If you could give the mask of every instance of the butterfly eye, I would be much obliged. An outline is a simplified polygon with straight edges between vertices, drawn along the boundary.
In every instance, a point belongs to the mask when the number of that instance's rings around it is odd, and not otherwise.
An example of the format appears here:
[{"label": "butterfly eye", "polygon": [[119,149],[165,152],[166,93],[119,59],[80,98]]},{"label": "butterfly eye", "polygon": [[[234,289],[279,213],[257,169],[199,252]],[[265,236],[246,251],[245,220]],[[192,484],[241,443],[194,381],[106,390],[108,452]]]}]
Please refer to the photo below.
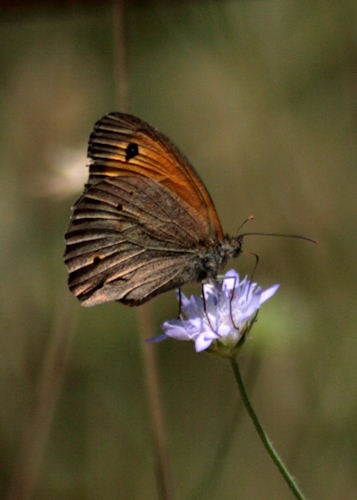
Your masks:
[{"label": "butterfly eye", "polygon": [[121,211],[123,209],[123,205],[120,203],[118,203],[115,208],[119,211]]},{"label": "butterfly eye", "polygon": [[138,155],[138,147],[136,143],[129,143],[126,149],[126,161],[128,161],[132,158]]},{"label": "butterfly eye", "polygon": [[99,264],[103,257],[104,256],[102,256],[97,255],[93,257],[92,263],[95,265]]}]

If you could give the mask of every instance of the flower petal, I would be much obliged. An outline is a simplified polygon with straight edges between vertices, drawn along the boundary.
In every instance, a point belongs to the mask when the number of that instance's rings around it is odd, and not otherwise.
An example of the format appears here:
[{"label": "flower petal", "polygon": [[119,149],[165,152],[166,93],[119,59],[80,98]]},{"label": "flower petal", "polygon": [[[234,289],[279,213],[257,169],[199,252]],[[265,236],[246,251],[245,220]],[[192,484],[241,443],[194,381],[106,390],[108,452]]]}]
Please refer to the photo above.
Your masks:
[{"label": "flower petal", "polygon": [[178,320],[171,320],[163,323],[162,328],[164,330],[164,334],[169,337],[174,338],[178,340],[191,340],[191,336],[189,334],[188,330],[185,326],[186,321]]},{"label": "flower petal", "polygon": [[212,343],[214,339],[213,338],[209,338],[202,334],[197,337],[195,341],[195,348],[196,352],[200,352],[208,348]]},{"label": "flower petal", "polygon": [[145,340],[147,342],[160,342],[167,339],[169,337],[164,333],[159,335]]},{"label": "flower petal", "polygon": [[234,269],[230,269],[232,270],[227,271],[223,279],[222,284],[222,291],[227,295],[228,293],[230,297],[231,296],[232,290],[236,289],[239,284],[239,275]]},{"label": "flower petal", "polygon": [[167,337],[171,337],[180,340],[194,340],[196,352],[200,352],[209,348],[214,340],[220,340],[215,344],[214,351],[220,354],[220,348],[223,356],[236,354],[240,340],[249,330],[253,324],[253,320],[258,310],[263,303],[274,295],[279,287],[278,283],[264,290],[255,282],[251,283],[246,275],[241,281],[239,275],[235,270],[229,270],[223,278],[216,283],[210,281],[203,286],[204,299],[193,295],[189,299],[181,293],[181,305],[182,313],[179,319],[167,321],[162,325],[164,334],[151,340],[160,341]]},{"label": "flower petal", "polygon": [[192,295],[189,300],[184,294],[182,294],[182,310],[186,316],[188,318],[201,315],[202,308],[203,306],[203,302],[201,298],[194,295]]},{"label": "flower petal", "polygon": [[260,299],[260,304],[262,304],[263,303],[274,295],[280,286],[279,284],[274,284],[276,285],[273,285],[264,291],[262,293]]}]

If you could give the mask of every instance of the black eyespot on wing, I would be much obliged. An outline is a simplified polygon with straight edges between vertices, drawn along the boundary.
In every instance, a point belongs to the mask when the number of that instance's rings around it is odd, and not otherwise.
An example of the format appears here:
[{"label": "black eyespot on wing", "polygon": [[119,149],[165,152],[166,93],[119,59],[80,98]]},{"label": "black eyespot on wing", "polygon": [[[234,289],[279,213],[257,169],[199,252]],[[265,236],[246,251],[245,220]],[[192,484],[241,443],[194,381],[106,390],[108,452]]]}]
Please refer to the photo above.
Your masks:
[{"label": "black eyespot on wing", "polygon": [[126,161],[128,161],[132,158],[138,155],[138,145],[135,143],[129,143],[126,149]]}]

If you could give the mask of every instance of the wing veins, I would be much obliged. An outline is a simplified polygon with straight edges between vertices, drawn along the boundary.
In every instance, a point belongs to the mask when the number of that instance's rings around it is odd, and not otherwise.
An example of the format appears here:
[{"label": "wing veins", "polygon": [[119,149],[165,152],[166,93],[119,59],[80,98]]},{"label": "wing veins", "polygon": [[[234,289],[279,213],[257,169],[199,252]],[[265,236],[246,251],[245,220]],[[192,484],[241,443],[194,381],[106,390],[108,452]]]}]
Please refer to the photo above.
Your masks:
[{"label": "wing veins", "polygon": [[[146,193],[147,198],[167,216],[164,219],[157,214],[153,214],[152,212],[145,211],[138,205],[134,201],[130,200],[130,206],[132,206],[137,210],[132,212],[128,206],[125,207],[125,213],[121,214],[121,218],[127,216],[130,221],[136,220],[140,220],[138,214],[143,213],[150,218],[154,218],[166,227],[167,224],[169,228],[173,226],[186,233],[192,241],[197,241],[197,237],[188,231],[186,227],[177,223],[174,219],[171,218],[163,207],[157,201],[154,196],[150,196]],[[103,202],[104,201],[99,197],[101,192],[105,195],[109,193],[97,185],[93,185],[92,188],[95,188],[98,193],[94,193],[89,190],[84,196],[90,199]],[[195,224],[197,220],[191,215],[186,206],[180,206]],[[110,180],[105,180],[104,183],[112,186],[118,188],[118,186]],[[127,194],[131,194],[124,186],[120,186],[121,190]],[[175,239],[175,233],[171,233],[167,231],[164,231],[167,235],[171,235]],[[110,206],[116,206],[108,200],[103,200]],[[146,222],[145,219],[141,221],[141,226],[146,227]],[[113,196],[119,196],[116,194],[110,193]],[[126,204],[129,200],[125,200]],[[162,228],[159,230],[163,231]]]}]

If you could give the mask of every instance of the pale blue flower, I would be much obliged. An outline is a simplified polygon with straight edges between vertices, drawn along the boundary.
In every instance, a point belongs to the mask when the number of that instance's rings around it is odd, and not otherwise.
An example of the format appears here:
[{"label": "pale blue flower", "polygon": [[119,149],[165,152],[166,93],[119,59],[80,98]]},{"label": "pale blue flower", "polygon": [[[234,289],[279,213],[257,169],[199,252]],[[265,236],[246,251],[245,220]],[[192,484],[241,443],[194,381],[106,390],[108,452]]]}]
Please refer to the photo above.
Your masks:
[{"label": "pale blue flower", "polygon": [[203,286],[204,300],[200,297],[193,295],[188,299],[185,295],[181,293],[181,314],[179,319],[166,321],[162,325],[164,334],[152,340],[159,341],[169,337],[179,340],[193,341],[197,352],[209,349],[225,356],[232,356],[243,341],[254,321],[258,310],[263,303],[274,295],[279,287],[277,283],[264,291],[257,283],[250,282],[247,277],[240,281],[239,275],[235,270],[230,270],[225,274],[224,278],[215,284],[211,281]]}]

